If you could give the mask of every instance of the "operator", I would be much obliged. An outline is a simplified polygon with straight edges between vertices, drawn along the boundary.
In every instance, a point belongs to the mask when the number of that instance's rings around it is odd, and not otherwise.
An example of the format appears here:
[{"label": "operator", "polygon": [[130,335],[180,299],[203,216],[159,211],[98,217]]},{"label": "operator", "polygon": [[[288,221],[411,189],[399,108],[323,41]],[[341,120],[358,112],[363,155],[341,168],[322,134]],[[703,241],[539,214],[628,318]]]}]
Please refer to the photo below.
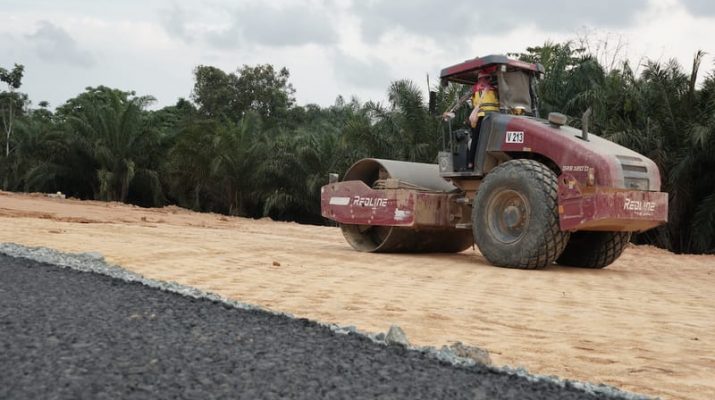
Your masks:
[{"label": "operator", "polygon": [[472,98],[473,110],[469,117],[472,138],[471,141],[468,156],[468,169],[473,171],[478,140],[480,132],[481,124],[487,112],[499,112],[499,106],[498,93],[496,87],[491,82],[492,74],[483,72],[479,74],[477,83],[473,87],[473,94]]}]

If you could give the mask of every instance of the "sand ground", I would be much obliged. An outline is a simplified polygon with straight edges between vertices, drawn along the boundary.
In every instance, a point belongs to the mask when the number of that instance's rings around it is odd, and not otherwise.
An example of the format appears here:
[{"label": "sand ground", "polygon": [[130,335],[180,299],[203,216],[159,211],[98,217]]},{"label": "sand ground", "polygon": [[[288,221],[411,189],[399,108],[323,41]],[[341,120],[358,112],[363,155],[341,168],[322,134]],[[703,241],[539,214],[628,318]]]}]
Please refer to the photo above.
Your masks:
[{"label": "sand ground", "polygon": [[114,203],[86,202],[0,192],[0,242],[49,247],[68,252],[102,252],[107,260],[154,279],[176,281],[236,299],[320,321],[356,326],[364,331],[384,331],[392,324],[400,325],[414,344],[439,346],[456,341],[488,348],[496,365],[523,366],[533,373],[611,384],[626,390],[673,399],[715,399],[715,256],[676,255],[650,246],[630,246],[619,260],[607,269],[595,271],[554,266],[538,272],[492,268],[475,249],[452,255],[394,255],[357,253],[348,246],[338,229],[195,213],[178,208],[145,209]]}]

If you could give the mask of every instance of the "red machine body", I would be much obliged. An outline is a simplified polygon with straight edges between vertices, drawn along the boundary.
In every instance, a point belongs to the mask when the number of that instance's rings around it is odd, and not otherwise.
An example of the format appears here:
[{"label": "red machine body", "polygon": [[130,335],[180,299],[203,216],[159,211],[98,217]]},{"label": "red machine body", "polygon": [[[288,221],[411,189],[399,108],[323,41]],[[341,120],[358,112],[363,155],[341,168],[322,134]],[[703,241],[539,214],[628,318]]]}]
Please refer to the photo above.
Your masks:
[{"label": "red machine body", "polygon": [[[667,222],[668,198],[667,193],[660,192],[660,174],[654,162],[638,153],[594,135],[588,135],[588,141],[581,139],[582,131],[564,126],[555,126],[541,119],[493,114],[485,154],[496,166],[499,160],[522,157],[526,154],[550,161],[558,170],[558,201],[561,230],[643,231]],[[352,180],[326,185],[323,189],[321,200],[323,216],[341,223],[392,226],[455,226],[469,222],[469,210],[463,197],[475,195],[462,183],[475,181],[472,177],[450,176],[444,181],[451,180],[457,187],[464,186],[466,190],[454,192],[455,188],[446,187],[447,191],[400,188],[395,184],[392,188],[374,189],[362,180]],[[387,160],[360,160],[357,164],[383,163]]]}]

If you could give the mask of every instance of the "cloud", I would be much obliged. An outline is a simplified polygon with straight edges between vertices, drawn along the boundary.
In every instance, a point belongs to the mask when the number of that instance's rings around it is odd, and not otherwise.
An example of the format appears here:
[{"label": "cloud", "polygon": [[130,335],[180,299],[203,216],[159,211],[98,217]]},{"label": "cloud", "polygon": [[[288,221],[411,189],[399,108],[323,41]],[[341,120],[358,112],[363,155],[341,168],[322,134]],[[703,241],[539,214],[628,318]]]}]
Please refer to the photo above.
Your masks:
[{"label": "cloud", "polygon": [[682,2],[685,7],[690,13],[692,15],[697,17],[704,16],[715,16],[715,3],[711,0],[682,0]]},{"label": "cloud", "polygon": [[249,40],[268,46],[284,46],[308,44],[333,44],[336,40],[336,33],[331,26],[329,16],[316,9],[294,6],[282,9],[273,9],[260,5],[242,10],[238,16],[238,22],[242,25],[245,37]]},{"label": "cloud", "polygon": [[80,49],[75,40],[63,29],[47,21],[39,21],[39,27],[35,33],[24,35],[28,39],[40,58],[45,61],[55,63],[63,63],[87,68],[93,66],[95,62],[94,58],[90,52]]},{"label": "cloud", "polygon": [[585,25],[597,25],[601,27],[623,27],[630,24],[638,12],[648,6],[649,0],[602,0],[598,2],[578,2],[570,0],[557,0],[538,4],[529,0],[514,0],[507,2],[492,1],[479,4],[472,0],[456,0],[446,4],[427,0],[393,0],[382,2],[359,2],[353,7],[361,19],[364,38],[373,42],[389,31],[400,28],[410,33],[446,40],[460,40],[466,36],[478,34],[494,34],[507,32],[519,27],[533,25],[543,30],[555,32],[566,32]]},{"label": "cloud", "polygon": [[161,17],[162,26],[170,36],[179,38],[189,43],[193,42],[194,36],[190,34],[189,30],[187,26],[188,19],[185,11],[177,5],[175,3],[172,8],[164,11]]},{"label": "cloud", "polygon": [[332,55],[333,65],[335,75],[338,79],[356,87],[376,89],[385,89],[392,79],[389,65],[383,61],[375,58],[370,58],[367,60],[362,60],[347,53],[338,50]]},{"label": "cloud", "polygon": [[227,4],[217,6],[213,12],[219,11],[225,22],[216,29],[216,23],[202,25],[203,29],[196,32],[187,31],[187,19],[185,13],[176,6],[165,17],[163,23],[164,28],[170,35],[190,41],[192,36],[200,35],[211,45],[218,48],[227,49],[256,45],[271,47],[279,47],[300,46],[309,44],[330,45],[337,42],[337,33],[333,27],[328,8],[291,3],[280,8],[261,3],[244,3],[239,6],[233,7]]}]

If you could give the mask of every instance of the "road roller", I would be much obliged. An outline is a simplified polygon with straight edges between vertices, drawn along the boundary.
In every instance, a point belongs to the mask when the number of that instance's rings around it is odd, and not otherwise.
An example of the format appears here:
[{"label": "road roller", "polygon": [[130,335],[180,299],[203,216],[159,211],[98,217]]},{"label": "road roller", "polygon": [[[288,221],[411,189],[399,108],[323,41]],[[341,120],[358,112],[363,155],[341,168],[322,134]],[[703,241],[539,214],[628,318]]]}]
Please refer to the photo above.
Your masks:
[{"label": "road roller", "polygon": [[[366,252],[402,252],[449,253],[462,252],[476,245],[486,260],[495,266],[538,270],[552,264],[589,268],[604,268],[616,260],[627,245],[633,232],[642,232],[667,222],[668,195],[661,191],[660,173],[655,163],[643,155],[588,132],[589,109],[582,117],[582,129],[566,126],[567,118],[563,114],[551,113],[544,119],[539,116],[536,86],[545,73],[542,65],[511,59],[500,54],[471,59],[443,69],[440,74],[441,84],[464,84],[467,94],[487,70],[498,92],[498,111],[487,113],[481,122],[473,159],[469,157],[470,129],[453,129],[449,117],[465,96],[443,114],[448,126],[436,164],[430,164],[377,159],[362,159],[352,165],[339,181],[334,173],[328,184],[321,188],[321,214],[338,223],[347,242],[356,250]],[[432,109],[435,92],[430,92],[430,105]]]}]

